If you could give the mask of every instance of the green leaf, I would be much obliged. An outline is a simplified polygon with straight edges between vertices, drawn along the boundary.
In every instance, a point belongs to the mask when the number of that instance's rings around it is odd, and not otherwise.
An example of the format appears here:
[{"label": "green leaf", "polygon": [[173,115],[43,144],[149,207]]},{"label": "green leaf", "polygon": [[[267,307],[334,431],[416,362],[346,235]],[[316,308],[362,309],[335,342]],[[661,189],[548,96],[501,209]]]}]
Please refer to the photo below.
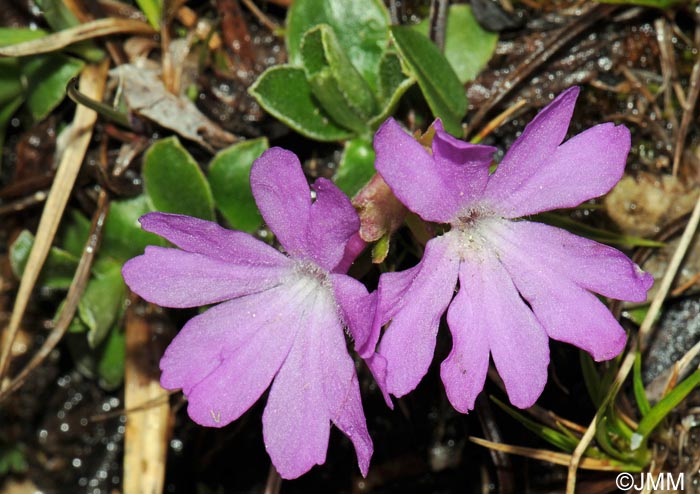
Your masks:
[{"label": "green leaf", "polygon": [[[53,31],[60,31],[77,26],[81,23],[66,6],[63,0],[35,0],[38,6],[41,8],[44,18]],[[94,62],[101,61],[104,57],[104,52],[100,49],[91,41],[83,41],[70,46],[67,50],[89,61]]]},{"label": "green leaf", "polygon": [[122,384],[124,377],[125,360],[126,350],[125,334],[120,327],[116,326],[112,328],[100,349],[97,362],[97,374],[99,378],[99,385],[104,389],[109,390],[113,390],[117,388]]},{"label": "green leaf", "polygon": [[374,163],[375,159],[375,154],[371,142],[362,138],[356,138],[346,142],[339,167],[334,177],[334,181],[338,187],[350,197],[352,197],[370,180],[375,173]]},{"label": "green leaf", "polygon": [[175,136],[155,142],[145,153],[143,171],[142,170],[145,192],[154,208],[158,211],[188,215],[208,220],[214,220],[213,199],[209,185],[202,171],[197,163],[181,144]]},{"label": "green leaf", "polygon": [[121,263],[111,262],[109,268],[101,273],[96,273],[89,281],[79,302],[78,311],[81,320],[88,328],[87,339],[90,347],[95,348],[102,342],[115,322],[125,303],[126,287],[121,275]]},{"label": "green leaf", "polygon": [[162,0],[136,0],[137,4],[155,30],[160,30],[160,23],[162,16]]},{"label": "green leaf", "polygon": [[612,458],[622,461],[632,460],[631,455],[623,453],[612,443],[611,436],[612,435],[609,429],[608,416],[603,416],[598,424],[597,424],[595,433],[596,441],[602,450]]},{"label": "green leaf", "polygon": [[[60,249],[56,247],[52,247],[42,270],[38,283],[41,286],[60,289],[67,289],[71,283],[79,261],[79,259],[64,250]],[[23,230],[9,249],[9,260],[14,274],[19,278],[22,276],[34,242],[34,237],[28,230]]]},{"label": "green leaf", "polygon": [[60,54],[53,54],[20,58],[23,76],[28,80],[27,94],[27,106],[36,122],[46,117],[65,97],[65,89],[68,82],[82,70],[85,62]]},{"label": "green leaf", "polygon": [[0,173],[2,170],[2,153],[1,151],[4,147],[7,125],[16,111],[17,111],[24,101],[24,96],[18,96],[13,100],[4,103],[0,111]]},{"label": "green leaf", "polygon": [[6,104],[11,101],[22,97],[24,90],[22,82],[22,76],[20,66],[17,58],[5,58],[0,60],[0,111],[4,112]]},{"label": "green leaf", "polygon": [[313,97],[311,87],[306,78],[304,69],[287,65],[279,65],[268,69],[261,75],[249,89],[249,92],[265,110],[302,135],[318,141],[335,141],[347,139],[352,136],[351,132],[334,123]]},{"label": "green leaf", "polygon": [[55,31],[66,29],[78,25],[79,21],[66,6],[63,0],[35,0],[36,3],[41,10],[44,18],[49,26]]},{"label": "green leaf", "polygon": [[[468,4],[451,5],[448,12],[445,38],[444,55],[456,73],[461,83],[473,80],[492,57],[498,38],[498,34],[484,30],[476,20]],[[423,35],[428,36],[430,22],[426,19],[413,27]]]},{"label": "green leaf", "polygon": [[620,245],[631,247],[663,247],[665,243],[642,238],[618,233],[589,226],[557,213],[541,213],[535,216],[539,220],[550,225],[559,227],[576,234],[605,244]]},{"label": "green leaf", "polygon": [[600,405],[602,400],[603,391],[602,384],[602,380],[596,368],[596,366],[591,356],[587,353],[580,350],[579,355],[581,368],[585,386],[593,404],[597,409]]},{"label": "green leaf", "polygon": [[330,69],[326,68],[309,77],[308,82],[312,89],[313,94],[330,117],[338,124],[343,127],[353,131],[358,134],[368,133],[369,129],[364,119],[357,115],[355,111],[339,88],[336,80],[331,73]]},{"label": "green leaf", "polygon": [[449,63],[434,44],[425,36],[419,33],[413,28],[405,26],[393,26],[390,31],[394,42],[404,64],[405,70],[415,77],[428,104],[436,117],[441,119],[446,131],[461,138],[462,132],[461,121],[466,113],[468,105],[464,88]]},{"label": "green leaf", "polygon": [[495,402],[499,407],[522,425],[549,443],[558,448],[567,452],[572,452],[578,444],[578,440],[574,439],[567,435],[561,432],[536,422],[526,417],[522,414],[516,411],[496,398],[491,395],[491,400]]},{"label": "green leaf", "polygon": [[350,62],[347,56],[340,46],[332,28],[324,23],[305,33],[301,48],[302,62],[314,92],[326,111],[335,118],[333,101],[329,104],[317,93],[313,80],[319,73],[326,73],[326,78],[332,80],[337,92],[342,98],[342,103],[363,123],[376,113],[377,109],[373,93],[366,82]]},{"label": "green leaf", "polygon": [[389,16],[385,6],[381,0],[295,0],[289,10],[287,20],[287,45],[290,63],[297,65],[301,64],[301,46],[304,33],[320,24],[327,24],[332,28],[342,49],[373,91],[377,89],[377,75],[379,64],[388,44],[388,34]]},{"label": "green leaf", "polygon": [[648,437],[667,415],[675,409],[688,395],[692,391],[697,387],[700,382],[700,370],[696,370],[687,378],[680,383],[674,388],[655,405],[650,410],[639,423],[637,430],[633,436],[631,446],[633,451],[644,445]]},{"label": "green leaf", "polygon": [[41,38],[47,35],[47,32],[41,29],[19,28],[0,27],[0,46],[6,46],[16,44]]},{"label": "green leaf", "polygon": [[644,386],[642,379],[641,366],[641,353],[637,350],[633,368],[633,389],[638,408],[642,416],[646,416],[649,412],[651,408]]},{"label": "green leaf", "polygon": [[249,232],[255,231],[263,221],[253,197],[250,185],[250,170],[253,163],[270,145],[265,137],[237,143],[219,152],[210,163],[208,177],[216,206],[221,212],[231,226],[236,229]]},{"label": "green leaf", "polygon": [[415,79],[411,77],[407,77],[402,71],[400,59],[395,53],[387,52],[380,63],[379,80],[379,98],[382,108],[378,115],[369,121],[369,125],[372,131],[376,130],[394,111],[404,93],[415,83]]},{"label": "green leaf", "polygon": [[110,204],[110,210],[104,227],[102,243],[100,249],[100,254],[114,258],[118,261],[123,262],[135,256],[143,253],[145,246],[150,245],[166,245],[165,239],[141,229],[138,219],[143,215],[152,211],[147,198],[143,194],[134,198],[121,201],[115,201]]}]

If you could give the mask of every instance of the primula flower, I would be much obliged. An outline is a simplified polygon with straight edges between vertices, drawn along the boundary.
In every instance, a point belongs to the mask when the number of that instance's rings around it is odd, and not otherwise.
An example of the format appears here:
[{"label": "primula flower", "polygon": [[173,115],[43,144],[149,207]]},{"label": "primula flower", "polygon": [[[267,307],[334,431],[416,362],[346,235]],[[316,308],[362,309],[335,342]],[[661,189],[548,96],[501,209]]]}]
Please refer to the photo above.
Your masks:
[{"label": "primula flower", "polygon": [[399,397],[414,389],[426,373],[433,356],[440,319],[445,310],[454,346],[441,365],[441,376],[450,402],[461,413],[473,409],[476,397],[483,388],[491,355],[513,405],[523,408],[533,405],[546,384],[549,358],[548,338],[570,343],[590,353],[598,361],[612,358],[623,350],[627,334],[594,293],[621,300],[644,301],[653,279],[618,250],[544,224],[517,219],[524,216],[559,208],[569,208],[606,193],[621,179],[630,145],[629,129],[609,123],[593,127],[563,143],[579,90],[573,87],[559,96],[530,122],[492,175],[488,173],[494,148],[465,143],[445,133],[438,119],[431,154],[390,118],[375,135],[376,168],[395,194],[407,207],[427,221],[450,225],[450,231],[428,241],[421,263],[406,271],[382,274],[379,283],[377,317],[373,331],[378,334],[381,325],[391,322],[381,339],[375,361],[386,361],[385,378],[380,384],[385,391]]},{"label": "primula flower", "polygon": [[233,421],[251,407],[272,383],[263,416],[263,432],[266,449],[282,478],[294,478],[325,461],[331,421],[353,442],[362,474],[366,475],[373,448],[366,425],[354,363],[347,350],[344,330],[346,326],[360,349],[371,326],[376,300],[360,282],[344,274],[348,264],[343,256],[349,239],[359,230],[359,220],[348,198],[331,182],[320,177],[313,185],[314,202],[297,156],[287,150],[271,148],[254,163],[250,173],[252,192],[264,219],[286,251],[286,255],[247,234],[224,229],[214,223],[181,215],[150,213],[140,219],[143,228],[165,238],[179,248],[147,247],[144,254],[125,263],[123,277],[131,289],[148,301],[166,307],[182,308],[218,304],[190,320],[170,344],[160,362],[162,386],[167,389],[182,389],[188,400],[188,413],[197,424],[219,428]]}]

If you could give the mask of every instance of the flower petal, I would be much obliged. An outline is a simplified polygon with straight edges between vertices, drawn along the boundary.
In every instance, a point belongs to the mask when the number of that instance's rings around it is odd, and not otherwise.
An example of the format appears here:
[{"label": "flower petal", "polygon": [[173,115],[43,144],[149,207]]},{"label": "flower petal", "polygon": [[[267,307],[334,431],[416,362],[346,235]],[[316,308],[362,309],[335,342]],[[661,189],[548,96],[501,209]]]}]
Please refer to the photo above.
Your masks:
[{"label": "flower petal", "polygon": [[366,477],[373,450],[373,444],[368,432],[361,400],[359,385],[354,363],[348,352],[344,333],[335,313],[335,304],[329,303],[323,310],[327,317],[325,322],[314,327],[315,333],[311,337],[310,344],[314,345],[313,351],[320,356],[320,367],[315,371],[322,380],[326,405],[331,421],[352,441],[355,448],[361,473]]},{"label": "flower petal", "polygon": [[419,215],[425,220],[446,223],[453,217],[459,208],[459,197],[452,197],[445,189],[445,184],[432,156],[411,136],[404,131],[394,119],[390,118],[377,130],[373,144],[376,154],[375,166],[377,170],[399,200],[411,210]]},{"label": "flower petal", "polygon": [[[441,318],[452,298],[457,279],[459,259],[453,249],[453,237],[449,233],[440,237],[434,238],[427,243],[424,255],[419,265],[411,270],[411,274],[416,274],[408,287],[405,277],[383,275],[380,279],[379,298],[379,307],[388,312],[378,315],[378,320],[386,320],[389,315],[392,320],[379,345],[379,352],[387,361],[386,387],[388,392],[398,397],[403,396],[415,388],[427,371],[433,356],[439,323]],[[390,285],[397,281],[401,291]],[[390,301],[387,295],[392,295]]]},{"label": "flower petal", "polygon": [[460,198],[458,202],[460,209],[468,208],[470,204],[481,198],[482,193],[487,183],[492,156],[497,149],[490,146],[476,145],[457,139],[444,131],[441,121],[439,119],[434,122],[435,133],[432,143],[433,157],[445,187],[444,193]]},{"label": "flower petal", "polygon": [[495,365],[505,385],[507,393],[512,404],[520,408],[526,408],[532,406],[540,395],[547,381],[547,369],[549,361],[548,338],[543,328],[518,293],[508,273],[491,251],[482,251],[481,260],[465,260],[463,264],[472,263],[469,267],[463,266],[471,275],[472,287],[469,292],[479,292],[484,303],[480,308],[483,320],[488,322],[487,333],[491,352]]},{"label": "flower petal", "polygon": [[504,245],[499,250],[499,258],[510,274],[518,290],[531,306],[535,315],[551,338],[572,344],[588,352],[598,361],[611,359],[619,354],[624,348],[626,340],[626,333],[607,308],[593,295],[553,269],[537,256],[531,256],[529,252],[513,245]]},{"label": "flower petal", "polygon": [[186,308],[210,304],[261,291],[279,285],[290,273],[290,267],[262,265],[236,264],[212,258],[208,256],[177,249],[147,246],[144,254],[127,261],[122,268],[122,274],[128,287],[147,301],[166,307]]},{"label": "flower petal", "polygon": [[483,389],[489,365],[489,342],[487,332],[490,324],[482,308],[489,302],[483,298],[481,273],[470,263],[461,263],[459,272],[460,288],[448,310],[447,319],[452,336],[453,346],[451,352],[441,365],[441,376],[449,401],[457,411],[466,413],[474,408],[476,398]]},{"label": "flower petal", "polygon": [[548,158],[541,162],[538,170],[524,181],[515,189],[497,189],[500,193],[498,209],[505,217],[516,218],[554,209],[574,207],[588,200],[606,194],[622,177],[631,143],[630,131],[625,127],[606,123],[591,128],[573,137],[563,144]]},{"label": "flower petal", "polygon": [[295,256],[306,252],[306,231],[311,205],[311,196],[308,184],[302,170],[300,161],[294,153],[277,147],[273,147],[264,152],[252,165],[250,175],[251,189],[257,205],[266,223],[290,255]]},{"label": "flower petal", "polygon": [[319,350],[326,331],[342,330],[331,302],[327,294],[317,293],[314,298],[297,316],[297,324],[303,327],[272,385],[263,416],[263,431],[265,446],[277,470],[284,479],[292,479],[304,474],[314,466],[325,462],[330,430],[330,417],[323,382],[323,373],[330,370],[323,368],[323,356]]},{"label": "flower petal", "polygon": [[361,357],[367,358],[374,353],[379,335],[380,326],[373,328],[374,317],[376,312],[377,296],[376,292],[368,293],[364,284],[349,276],[341,274],[331,274],[331,280],[336,300],[341,312],[343,319],[354,342],[356,350]]},{"label": "flower petal", "polygon": [[577,236],[559,228],[539,223],[524,221],[492,221],[485,225],[485,234],[502,251],[516,251],[545,269],[554,271],[584,288],[611,298],[636,302],[646,301],[646,294],[654,281],[651,275],[643,271],[624,254],[616,249],[585,238]]},{"label": "flower petal", "polygon": [[485,198],[491,205],[498,206],[514,191],[536,174],[551,157],[565,137],[579,92],[579,87],[572,87],[562,93],[543,109],[535,117],[525,128],[523,132],[510,148],[494,173],[490,178],[485,191]]},{"label": "flower petal", "polygon": [[389,118],[376,133],[374,140],[376,155],[375,167],[400,201],[425,220],[445,223],[451,220],[481,193],[485,184],[494,148],[466,143],[446,134],[440,121],[436,120],[434,124],[436,131],[433,142],[433,157],[426,151],[421,144],[403,130],[395,120]]},{"label": "flower petal", "polygon": [[178,247],[186,251],[205,255],[214,259],[242,264],[290,266],[292,262],[282,253],[248,234],[223,228],[216,223],[188,216],[156,212],[144,215],[139,220],[143,229],[161,236]]},{"label": "flower petal", "polygon": [[161,385],[167,389],[182,388],[189,401],[188,412],[194,421],[204,426],[221,427],[236,419],[252,405],[267,388],[285,359],[300,327],[293,318],[310,289],[307,285],[298,282],[221,304],[190,320],[176,337],[166,351],[160,364],[162,370]]},{"label": "flower petal", "polygon": [[324,178],[318,178],[312,187],[316,194],[316,198],[310,209],[309,220],[307,224],[306,247],[308,254],[315,263],[328,271],[332,271],[343,258],[346,246],[351,237],[359,231],[360,223],[358,216],[348,197],[332,182]]}]

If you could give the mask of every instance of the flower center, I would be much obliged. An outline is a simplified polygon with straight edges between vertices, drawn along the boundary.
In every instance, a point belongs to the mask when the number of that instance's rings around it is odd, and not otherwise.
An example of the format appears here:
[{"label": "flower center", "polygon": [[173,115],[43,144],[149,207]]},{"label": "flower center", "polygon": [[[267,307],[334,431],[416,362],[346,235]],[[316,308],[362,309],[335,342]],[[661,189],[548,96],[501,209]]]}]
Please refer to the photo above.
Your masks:
[{"label": "flower center", "polygon": [[318,265],[308,260],[297,260],[294,270],[298,276],[314,282],[325,289],[330,287],[329,273]]},{"label": "flower center", "polygon": [[495,221],[502,221],[490,211],[483,208],[477,207],[465,211],[459,214],[455,221],[451,222],[451,230],[448,234],[453,235],[456,250],[462,259],[480,257],[480,252],[489,245],[488,236],[488,224]]}]

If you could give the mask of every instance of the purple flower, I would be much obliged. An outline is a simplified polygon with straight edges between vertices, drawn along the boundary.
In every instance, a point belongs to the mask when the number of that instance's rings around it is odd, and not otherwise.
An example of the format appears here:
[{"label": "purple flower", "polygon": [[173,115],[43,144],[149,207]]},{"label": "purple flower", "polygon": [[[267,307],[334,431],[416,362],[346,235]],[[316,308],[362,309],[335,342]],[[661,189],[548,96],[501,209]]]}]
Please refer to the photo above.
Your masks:
[{"label": "purple flower", "polygon": [[375,360],[386,364],[383,390],[399,397],[413,390],[426,373],[433,356],[440,319],[446,310],[454,347],[441,366],[441,375],[449,400],[461,413],[473,409],[476,397],[483,388],[491,355],[513,405],[523,408],[533,405],[546,384],[549,358],[548,338],[570,343],[590,353],[597,361],[613,358],[625,348],[626,332],[592,292],[616,299],[643,302],[654,279],[617,250],[556,228],[516,218],[554,209],[573,207],[609,191],[621,179],[630,145],[629,129],[609,123],[595,126],[563,143],[579,90],[574,87],[564,92],[534,118],[515,142],[492,176],[488,172],[494,148],[462,142],[445,133],[437,120],[431,154],[390,119],[375,134],[376,168],[396,195],[407,207],[425,220],[450,225],[450,231],[429,241],[419,264],[407,271],[383,274],[379,282],[377,316],[373,331],[391,321],[381,340]]},{"label": "purple flower", "polygon": [[343,260],[347,242],[359,229],[359,220],[348,198],[331,182],[320,177],[313,185],[314,202],[297,157],[289,151],[272,147],[255,162],[251,170],[251,188],[264,220],[286,250],[287,256],[247,234],[224,229],[214,223],[179,215],[152,213],[141,218],[142,227],[167,239],[179,248],[147,247],[144,255],[131,259],[123,268],[123,277],[131,289],[148,301],[162,306],[181,308],[218,304],[190,320],[171,343],[161,361],[161,385],[168,390],[181,388],[189,400],[188,413],[194,421],[204,426],[221,427],[240,417],[271,386],[263,416],[263,432],[266,449],[282,478],[295,478],[325,461],[331,421],[353,442],[362,474],[366,475],[373,448],[366,425],[354,363],[347,350],[343,327],[347,327],[361,353],[374,316],[375,299],[361,283],[336,269]]}]

